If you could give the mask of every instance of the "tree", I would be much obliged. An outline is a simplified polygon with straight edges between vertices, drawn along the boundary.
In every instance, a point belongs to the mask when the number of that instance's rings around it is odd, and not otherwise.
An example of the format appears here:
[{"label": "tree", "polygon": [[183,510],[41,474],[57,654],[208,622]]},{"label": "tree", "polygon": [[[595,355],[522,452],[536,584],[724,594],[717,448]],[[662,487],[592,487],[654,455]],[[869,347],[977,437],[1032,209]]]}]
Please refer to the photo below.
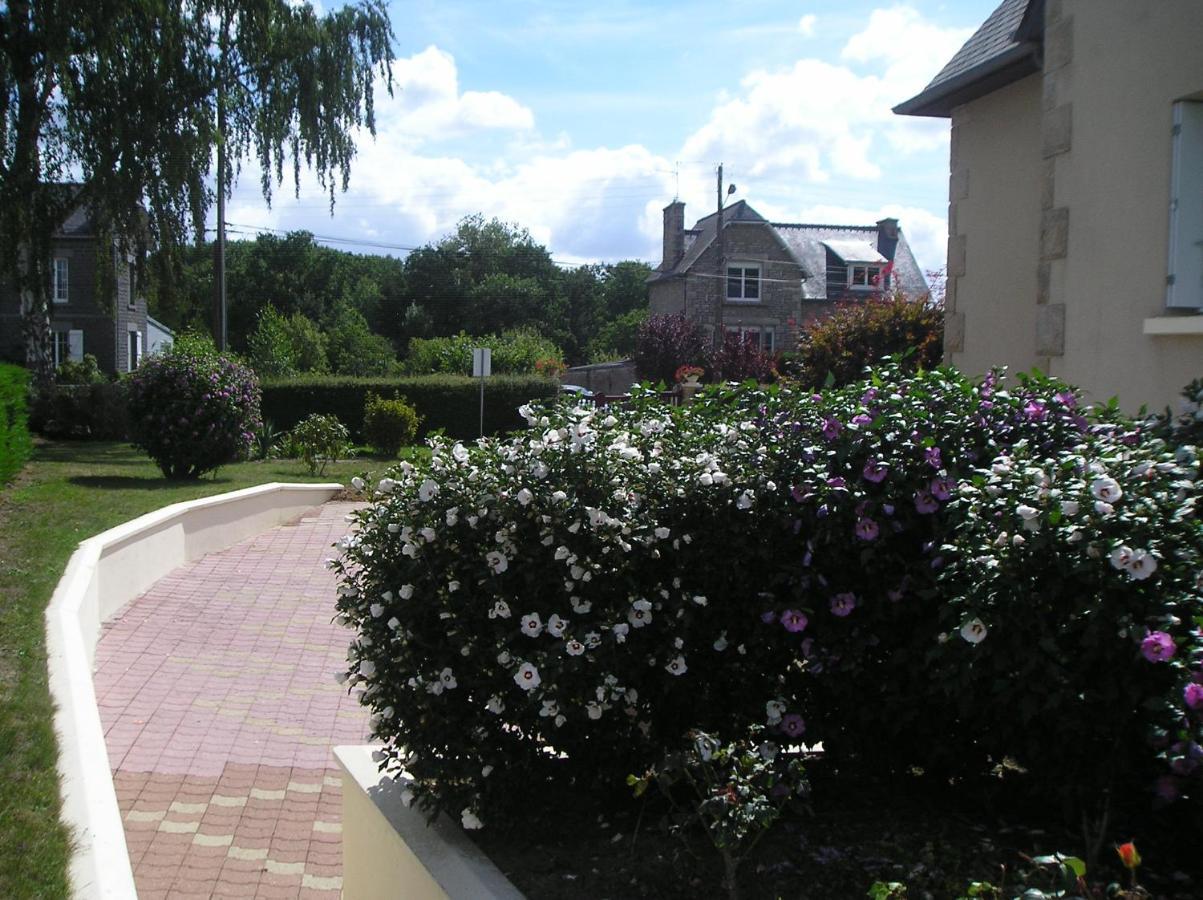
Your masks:
[{"label": "tree", "polygon": [[[141,260],[148,243],[170,251],[200,233],[216,192],[207,183],[216,149],[237,161],[253,154],[261,170],[261,190],[270,203],[273,186],[283,184],[285,162],[291,163],[298,192],[302,160],[314,170],[333,206],[336,185],[346,188],[355,151],[353,131],[362,126],[374,133],[373,85],[379,74],[391,90],[391,26],[382,0],[366,0],[319,17],[311,6],[280,0],[196,0],[185,5],[158,0],[12,0],[0,9],[0,270],[24,297],[27,360],[40,379],[50,378],[49,298],[51,249],[54,232],[73,208],[87,209],[98,229],[102,247],[113,239],[118,253],[97,253],[101,285],[114,284],[116,259],[132,251]],[[169,251],[159,257],[170,275],[178,273],[179,256]],[[227,194],[234,179],[220,178]]]},{"label": "tree", "polygon": [[337,308],[327,331],[330,363],[334,371],[339,374],[357,376],[385,375],[395,366],[396,356],[391,344],[383,337],[372,332],[364,316],[352,306],[343,303]]},{"label": "tree", "polygon": [[248,340],[248,355],[251,366],[260,378],[283,378],[295,375],[299,369],[297,357],[288,330],[288,321],[270,305],[261,310],[257,327]]}]

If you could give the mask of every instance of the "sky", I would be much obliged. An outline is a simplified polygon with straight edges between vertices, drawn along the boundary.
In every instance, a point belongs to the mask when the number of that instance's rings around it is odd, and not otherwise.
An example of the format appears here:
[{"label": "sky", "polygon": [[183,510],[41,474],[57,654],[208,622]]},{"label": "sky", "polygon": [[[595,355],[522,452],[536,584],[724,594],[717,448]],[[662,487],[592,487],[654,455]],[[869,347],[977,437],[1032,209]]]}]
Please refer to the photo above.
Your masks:
[{"label": "sky", "polygon": [[443,238],[465,216],[478,213],[524,227],[563,264],[661,258],[662,208],[676,197],[685,202],[687,226],[715,209],[715,167],[722,162],[725,182],[738,186],[730,201],[743,199],[772,221],[868,225],[885,216],[897,217],[922,268],[942,269],[945,259],[948,169],[948,120],[895,116],[890,108],[919,92],[993,10],[998,0],[826,0],[822,2],[571,0],[410,0],[389,5],[394,34],[393,96],[377,91],[377,135],[360,134],[348,192],[337,195],[334,213],[316,179],[303,177],[299,199],[287,181],[268,207],[259,194],[257,168],[245,162],[227,214],[232,240],[262,229],[308,230],[343,250],[396,254]]}]

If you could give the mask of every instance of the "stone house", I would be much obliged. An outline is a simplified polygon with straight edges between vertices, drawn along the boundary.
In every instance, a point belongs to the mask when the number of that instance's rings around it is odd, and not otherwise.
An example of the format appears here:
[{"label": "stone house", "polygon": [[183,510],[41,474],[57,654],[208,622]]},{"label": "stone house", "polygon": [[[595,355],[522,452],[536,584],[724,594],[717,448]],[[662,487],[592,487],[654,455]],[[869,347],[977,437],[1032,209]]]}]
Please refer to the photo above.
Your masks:
[{"label": "stone house", "polygon": [[1090,401],[1104,401],[1115,395],[1127,411],[1175,405],[1180,387],[1203,374],[1203,52],[1203,2],[1191,0],[1005,0],[920,94],[894,108],[899,114],[950,118],[951,122],[948,270],[945,360],[974,375],[1001,364],[1018,371],[1037,368],[1081,387]]},{"label": "stone house", "polygon": [[684,204],[676,200],[663,209],[663,260],[648,279],[651,314],[683,313],[712,337],[716,328],[743,336],[769,352],[794,349],[800,331],[808,322],[830,313],[838,301],[864,299],[898,287],[912,298],[926,294],[929,288],[896,219],[885,218],[873,225],[842,226],[769,222],[742,199],[723,210],[722,245],[720,258],[717,211],[697,221],[691,229],[684,229]]},{"label": "stone house", "polygon": [[[102,251],[92,221],[84,209],[76,209],[68,217],[54,238],[51,265],[50,306],[53,362],[56,366],[68,360],[81,360],[85,353],[94,355],[102,371],[111,374],[132,371],[150,347],[146,298],[137,288],[133,258],[118,260],[114,296],[98,298],[96,273],[97,253]],[[0,286],[0,359],[24,364],[26,351],[22,326],[21,299],[9,283]],[[116,248],[108,248],[106,252],[117,253]]]}]

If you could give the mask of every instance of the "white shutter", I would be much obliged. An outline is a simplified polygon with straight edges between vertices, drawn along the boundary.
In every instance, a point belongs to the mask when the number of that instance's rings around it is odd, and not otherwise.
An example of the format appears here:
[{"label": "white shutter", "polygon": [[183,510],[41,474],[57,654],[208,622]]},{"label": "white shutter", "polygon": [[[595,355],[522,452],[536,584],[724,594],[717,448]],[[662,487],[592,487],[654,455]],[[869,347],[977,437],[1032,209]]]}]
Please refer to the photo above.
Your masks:
[{"label": "white shutter", "polygon": [[70,330],[68,333],[68,344],[69,360],[76,362],[81,362],[83,357],[83,330]]},{"label": "white shutter", "polygon": [[1203,102],[1181,101],[1173,105],[1173,161],[1171,191],[1169,262],[1167,284],[1167,307],[1197,309],[1203,306]]}]

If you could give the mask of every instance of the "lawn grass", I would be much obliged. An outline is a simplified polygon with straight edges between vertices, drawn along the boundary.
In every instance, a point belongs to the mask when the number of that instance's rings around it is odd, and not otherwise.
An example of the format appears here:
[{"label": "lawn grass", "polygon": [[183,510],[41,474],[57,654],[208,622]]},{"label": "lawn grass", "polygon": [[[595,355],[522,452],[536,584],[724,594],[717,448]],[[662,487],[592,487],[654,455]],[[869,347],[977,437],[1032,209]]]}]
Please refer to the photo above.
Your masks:
[{"label": "lawn grass", "polygon": [[36,446],[32,460],[10,485],[0,488],[0,807],[0,898],[67,897],[70,836],[59,820],[59,797],[52,707],[48,691],[43,613],[69,558],[80,541],[116,525],[169,504],[272,482],[344,482],[364,470],[380,473],[390,461],[369,457],[331,463],[322,476],[310,476],[298,460],[272,460],[234,464],[198,482],[168,482],[146,456],[128,445],[116,443],[45,442]]}]

